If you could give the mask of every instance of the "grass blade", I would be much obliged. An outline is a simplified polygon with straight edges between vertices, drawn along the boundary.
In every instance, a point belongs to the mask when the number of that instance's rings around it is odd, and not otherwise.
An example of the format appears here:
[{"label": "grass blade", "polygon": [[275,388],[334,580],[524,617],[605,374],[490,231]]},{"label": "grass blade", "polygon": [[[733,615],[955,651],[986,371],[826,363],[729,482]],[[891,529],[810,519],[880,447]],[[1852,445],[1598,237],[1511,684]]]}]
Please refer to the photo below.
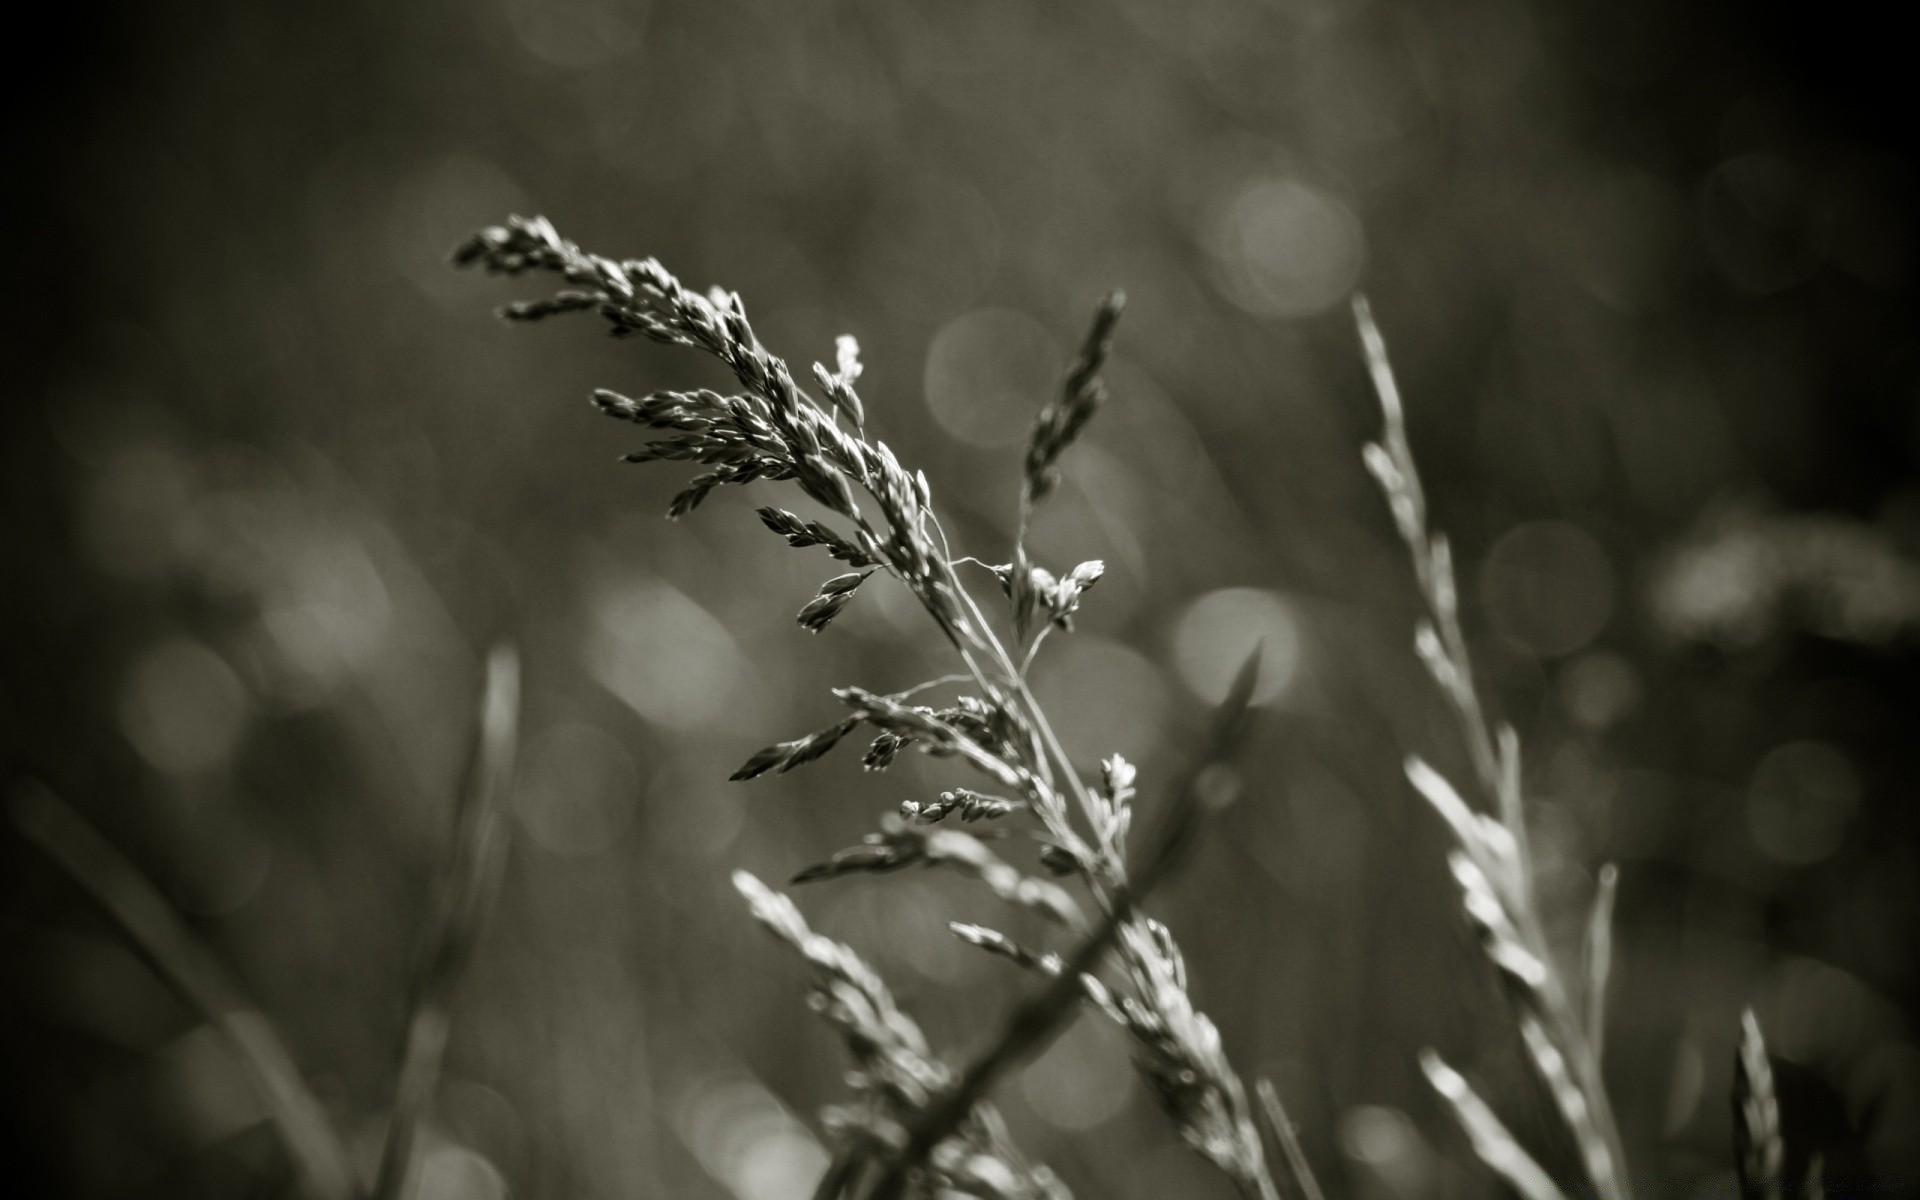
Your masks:
[{"label": "grass blade", "polygon": [[1612,927],[1618,888],[1618,868],[1609,862],[1601,868],[1587,930],[1587,1040],[1591,1061],[1587,1067],[1597,1078],[1600,1074],[1604,1050],[1606,995],[1612,967]]},{"label": "grass blade", "polygon": [[451,998],[498,893],[506,845],[505,812],[517,746],[520,686],[518,657],[512,649],[502,645],[490,653],[474,748],[456,804],[454,850],[445,873],[439,906],[429,937],[427,954],[415,985],[390,1121],[373,1195],[376,1200],[402,1200],[413,1192],[418,1134],[439,1080],[451,1024]]},{"label": "grass blade", "polygon": [[1262,1078],[1256,1081],[1256,1091],[1261,1104],[1261,1109],[1269,1124],[1294,1183],[1295,1188],[1303,1200],[1325,1200],[1325,1196],[1300,1146],[1294,1126],[1286,1113],[1276,1090],[1269,1080]]},{"label": "grass blade", "polygon": [[14,794],[11,816],[22,834],[69,874],[112,919],[161,976],[224,1038],[250,1078],[295,1166],[303,1193],[314,1200],[353,1200],[358,1190],[339,1136],[268,1019],[246,997],[215,958],[186,927],[154,885],[71,806],[43,786],[31,785]]}]

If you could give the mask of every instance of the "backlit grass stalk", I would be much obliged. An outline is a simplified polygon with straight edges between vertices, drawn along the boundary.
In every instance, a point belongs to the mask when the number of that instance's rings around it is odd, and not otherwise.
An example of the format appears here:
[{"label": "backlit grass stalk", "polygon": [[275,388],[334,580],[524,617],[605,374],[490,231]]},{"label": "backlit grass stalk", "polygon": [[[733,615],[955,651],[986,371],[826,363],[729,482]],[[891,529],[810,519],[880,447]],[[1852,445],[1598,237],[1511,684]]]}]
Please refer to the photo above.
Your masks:
[{"label": "backlit grass stalk", "polygon": [[[1568,982],[1548,942],[1532,866],[1522,795],[1519,741],[1510,725],[1491,726],[1478,697],[1459,617],[1458,595],[1449,545],[1444,535],[1429,530],[1425,498],[1407,437],[1403,407],[1383,342],[1365,298],[1355,298],[1355,317],[1385,421],[1382,439],[1365,447],[1364,460],[1385,495],[1398,532],[1409,550],[1426,613],[1416,627],[1415,650],[1452,708],[1462,732],[1485,812],[1465,800],[1451,782],[1417,756],[1406,761],[1408,779],[1448,824],[1456,842],[1448,860],[1469,919],[1512,998],[1523,1046],[1579,1152],[1586,1184],[1578,1191],[1616,1200],[1628,1195],[1624,1154],[1602,1078],[1604,1001],[1611,956],[1611,917],[1617,877],[1611,864],[1603,868],[1588,928],[1586,978],[1578,989]],[[1428,1079],[1453,1108],[1482,1160],[1527,1197],[1547,1200],[1564,1195],[1461,1076],[1429,1049],[1421,1057]]]},{"label": "backlit grass stalk", "polygon": [[1784,1193],[1782,1181],[1785,1158],[1777,1094],[1763,1034],[1752,1009],[1743,1010],[1736,1057],[1734,1083],[1736,1170],[1743,1196],[1755,1200],[1782,1200]]},{"label": "backlit grass stalk", "polygon": [[[731,369],[738,393],[662,391],[637,400],[604,390],[594,395],[601,411],[652,430],[655,438],[627,459],[687,461],[706,468],[670,503],[669,517],[686,515],[717,487],[763,480],[790,481],[825,511],[822,520],[762,506],[761,521],[795,548],[818,547],[849,569],[824,583],[796,619],[817,634],[845,608],[876,569],[891,573],[918,601],[959,658],[964,672],[890,693],[848,686],[834,692],[850,714],[822,730],[767,747],[744,763],[736,779],[782,772],[819,758],[864,725],[872,737],[862,764],[883,771],[903,749],[963,761],[986,778],[990,793],[956,787],[935,800],[912,799],[878,833],[802,879],[936,864],[965,870],[1011,903],[1036,910],[1067,933],[1111,938],[1118,962],[1078,974],[1084,998],[1131,1033],[1140,1069],[1188,1144],[1230,1176],[1243,1195],[1267,1200],[1278,1195],[1246,1089],[1223,1055],[1218,1032],[1188,998],[1184,961],[1165,927],[1131,907],[1127,853],[1136,772],[1117,754],[1103,763],[1097,780],[1087,779],[1069,758],[1029,688],[1025,670],[1050,630],[1070,630],[1073,615],[1103,569],[1094,561],[1057,573],[1035,563],[1026,545],[1027,518],[1057,482],[1057,462],[1103,401],[1101,374],[1122,302],[1117,293],[1103,302],[1059,397],[1041,411],[1028,444],[1018,526],[1008,563],[996,565],[955,553],[933,509],[930,483],[867,433],[857,343],[840,338],[834,368],[815,364],[816,399],[757,341],[737,293],[690,291],[653,259],[619,261],[582,251],[541,218],[517,219],[481,232],[454,252],[454,262],[512,275],[535,271],[559,275],[566,286],[547,298],[507,306],[507,318],[529,320],[571,312],[596,312],[617,336],[639,336],[708,353]],[[1097,915],[1090,921],[1057,885],[1017,873],[964,832],[926,828],[947,816],[990,821],[1019,811],[1034,821],[1045,868],[1078,881]],[[922,1136],[894,1152],[882,1179],[914,1174],[922,1192],[934,1185],[944,1150]],[[962,937],[1043,973],[1059,957],[1028,950],[997,932],[967,927]],[[998,586],[1007,611],[997,627],[961,578],[963,567]],[[854,1187],[859,1170],[841,1163],[822,1188]],[[958,691],[938,706],[921,696],[938,688]],[[889,1138],[851,1139],[884,1155]],[[775,912],[771,900],[755,897],[763,921]]]},{"label": "backlit grass stalk", "polygon": [[1787,1149],[1778,1094],[1769,1053],[1760,1023],[1750,1008],[1742,1011],[1735,1058],[1732,1094],[1735,1165],[1742,1200],[1822,1200],[1825,1194],[1823,1160],[1817,1151],[1807,1156],[1805,1173],[1798,1189],[1790,1189]]}]

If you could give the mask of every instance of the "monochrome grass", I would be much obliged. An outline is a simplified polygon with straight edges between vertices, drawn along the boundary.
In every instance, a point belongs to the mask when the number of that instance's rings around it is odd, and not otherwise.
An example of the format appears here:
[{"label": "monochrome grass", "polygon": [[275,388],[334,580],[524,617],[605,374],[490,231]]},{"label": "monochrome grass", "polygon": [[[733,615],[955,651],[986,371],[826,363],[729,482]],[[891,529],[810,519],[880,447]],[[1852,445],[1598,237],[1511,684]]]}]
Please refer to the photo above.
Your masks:
[{"label": "monochrome grass", "polygon": [[[454,253],[455,263],[509,275],[556,274],[565,286],[546,298],[509,304],[502,315],[522,322],[582,311],[598,314],[616,336],[639,336],[708,353],[733,371],[740,393],[659,391],[639,400],[597,391],[598,408],[660,434],[629,462],[683,461],[709,467],[672,500],[668,516],[685,517],[717,486],[790,481],[845,529],[769,507],[758,510],[764,524],[794,547],[821,546],[850,566],[878,565],[906,587],[954,649],[964,674],[885,694],[850,685],[833,690],[854,716],[829,728],[766,747],[734,773],[737,780],[786,771],[824,756],[863,723],[876,733],[863,765],[883,770],[903,748],[965,762],[1011,796],[957,787],[904,807],[865,842],[795,876],[796,883],[917,865],[953,867],[980,880],[1004,902],[1039,911],[1070,931],[1090,928],[1075,902],[1047,880],[1024,877],[966,833],[918,828],[957,811],[963,820],[989,821],[1027,812],[1038,827],[1040,865],[1076,882],[1102,923],[1090,946],[1112,944],[1117,962],[1081,953],[1062,986],[1100,996],[1094,1005],[1134,1036],[1137,1063],[1186,1143],[1227,1175],[1244,1196],[1275,1200],[1280,1194],[1256,1110],[1212,1023],[1189,1000],[1183,959],[1168,929],[1136,911],[1145,884],[1129,855],[1134,769],[1115,755],[1091,781],[1069,759],[1028,685],[1028,670],[1049,630],[1065,629],[1104,567],[1094,560],[1057,573],[1034,562],[1025,541],[1029,516],[1058,484],[1057,464],[1105,400],[1101,377],[1124,301],[1117,292],[1103,301],[1057,397],[1036,416],[1024,459],[1018,531],[1007,563],[986,566],[1008,609],[998,627],[961,576],[973,559],[955,555],[935,510],[927,476],[902,465],[886,444],[866,436],[857,343],[848,335],[836,342],[836,368],[812,368],[824,402],[800,387],[786,363],[759,343],[737,292],[692,292],[655,260],[616,260],[581,250],[538,217],[483,230]],[[856,1128],[839,1122],[841,1152],[822,1195],[851,1192],[871,1169],[874,1195],[966,1188],[942,1162],[1000,1154],[996,1144],[955,1150],[981,1109],[946,1115],[923,1095]],[[854,599],[872,569],[828,578],[797,615],[803,629],[818,634]],[[967,926],[961,938],[1031,967],[1058,960],[988,930]],[[1067,1011],[1050,1005],[1044,1018],[1014,1024],[1003,1044],[1044,1042]],[[1003,1177],[1030,1192],[1059,1188],[1057,1182],[1002,1154]],[[750,890],[763,922],[775,914],[789,942],[801,938],[789,908]],[[910,702],[924,691],[969,687],[942,707]],[[1006,1050],[986,1056],[1003,1070]],[[902,1143],[898,1126],[917,1129]]]}]

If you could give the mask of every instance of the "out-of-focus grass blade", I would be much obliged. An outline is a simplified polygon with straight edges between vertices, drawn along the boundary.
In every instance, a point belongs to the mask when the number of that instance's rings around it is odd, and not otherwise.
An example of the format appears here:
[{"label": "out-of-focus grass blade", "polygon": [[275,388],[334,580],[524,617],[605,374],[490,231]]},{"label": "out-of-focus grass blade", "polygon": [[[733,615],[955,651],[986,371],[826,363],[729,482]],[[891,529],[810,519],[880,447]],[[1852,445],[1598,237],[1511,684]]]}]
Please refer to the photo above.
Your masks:
[{"label": "out-of-focus grass blade", "polygon": [[1566,1127],[1573,1135],[1586,1166],[1589,1179],[1605,1188],[1618,1183],[1619,1173],[1608,1144],[1595,1126],[1587,1095],[1575,1077],[1565,1055],[1554,1041],[1539,1017],[1529,1011],[1522,1011],[1518,1016],[1523,1042],[1539,1076],[1546,1085],[1562,1115]]},{"label": "out-of-focus grass blade", "polygon": [[1264,640],[1255,644],[1238,669],[1225,697],[1214,713],[1211,757],[1214,762],[1223,758],[1234,748],[1244,728],[1264,654]]},{"label": "out-of-focus grass blade", "polygon": [[1734,1106],[1736,1167],[1744,1200],[1782,1200],[1784,1192],[1782,1178],[1785,1156],[1775,1084],[1761,1029],[1751,1008],[1742,1012],[1732,1097]]},{"label": "out-of-focus grass blade", "polygon": [[358,1190],[339,1136],[267,1018],[246,997],[215,958],[184,925],[161,894],[130,861],[63,800],[42,786],[30,785],[15,793],[11,807],[15,827],[71,876],[104,909],[157,971],[226,1041],[249,1076],[294,1163],[303,1193],[315,1200],[353,1200]]},{"label": "out-of-focus grass blade", "polygon": [[520,698],[519,661],[514,649],[496,646],[489,656],[474,748],[456,804],[454,849],[446,867],[438,907],[415,986],[389,1128],[374,1191],[375,1200],[401,1200],[413,1191],[417,1137],[440,1076],[451,1023],[451,998],[498,893],[505,852],[505,813],[517,747]]},{"label": "out-of-focus grass blade", "polygon": [[1261,1110],[1267,1120],[1298,1194],[1305,1200],[1325,1200],[1325,1196],[1300,1146],[1295,1129],[1282,1104],[1276,1090],[1269,1080],[1261,1078],[1256,1081],[1256,1091],[1261,1104]]},{"label": "out-of-focus grass blade", "polygon": [[1609,862],[1601,868],[1587,930],[1587,1034],[1592,1060],[1590,1068],[1598,1076],[1603,1057],[1607,990],[1612,964],[1612,927],[1618,887],[1618,868]]},{"label": "out-of-focus grass blade", "polygon": [[1527,1200],[1566,1200],[1565,1196],[1461,1075],[1445,1064],[1433,1050],[1429,1049],[1421,1053],[1421,1065],[1433,1087],[1449,1104],[1469,1139],[1477,1156]]},{"label": "out-of-focus grass blade", "polygon": [[812,1193],[813,1200],[836,1200],[839,1196],[857,1194],[855,1187],[856,1177],[865,1167],[867,1161],[856,1143],[843,1148],[830,1163]]}]

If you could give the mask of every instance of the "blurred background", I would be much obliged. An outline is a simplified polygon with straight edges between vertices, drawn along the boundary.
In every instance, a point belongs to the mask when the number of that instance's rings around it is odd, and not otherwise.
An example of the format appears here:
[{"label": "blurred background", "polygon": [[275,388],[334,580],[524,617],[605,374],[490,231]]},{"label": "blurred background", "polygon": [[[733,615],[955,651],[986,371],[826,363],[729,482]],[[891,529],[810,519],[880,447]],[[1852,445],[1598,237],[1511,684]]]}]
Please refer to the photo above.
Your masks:
[{"label": "blurred background", "polygon": [[[1037,683],[1076,754],[1134,756],[1152,793],[1245,645],[1265,638],[1260,712],[1239,797],[1157,901],[1241,1069],[1277,1079],[1329,1189],[1351,1197],[1482,1196],[1495,1188],[1417,1072],[1416,1051],[1438,1046],[1550,1162],[1558,1147],[1445,873],[1442,829],[1400,775],[1408,751],[1466,777],[1458,736],[1410,650],[1416,593],[1358,449],[1378,426],[1346,303],[1367,290],[1397,362],[1438,525],[1453,535],[1486,699],[1521,731],[1547,892],[1573,946],[1599,863],[1622,866],[1609,1079],[1645,1193],[1729,1196],[1732,1050],[1740,1007],[1754,1005],[1787,1071],[1790,1132],[1889,1186],[1920,1181],[1920,865],[1914,843],[1920,580],[1913,144],[1900,39],[1873,6],[1337,0],[950,4],[539,0],[265,5],[214,3],[68,7],[41,37],[12,39],[11,268],[0,737],[8,783],[46,781],[140,865],[270,1015],[359,1157],[375,1157],[487,644],[512,638],[525,655],[525,722],[505,891],[457,1003],[423,1182],[428,1196],[801,1198],[826,1160],[813,1113],[840,1094],[841,1049],[803,1008],[796,962],[750,924],[726,879],[739,866],[778,881],[960,776],[918,758],[869,777],[846,751],[802,773],[728,785],[748,753],[834,719],[830,684],[893,688],[948,669],[937,636],[898,590],[871,588],[817,640],[791,620],[830,564],[767,536],[736,491],[675,525],[660,516],[683,472],[620,465],[637,432],[595,416],[587,392],[719,384],[711,362],[605,337],[592,319],[508,329],[491,310],[545,288],[449,271],[445,252],[476,227],[521,211],[608,255],[655,254],[691,284],[738,288],[768,345],[803,370],[857,334],[873,428],[929,478],[964,548],[1001,562],[1014,520],[1020,441],[1106,288],[1128,290],[1109,401],[1035,529],[1043,563],[1108,562],[1075,636],[1048,643]],[[272,1193],[284,1166],[237,1065],[76,888],[8,826],[0,837],[0,1069],[17,1195],[234,1197]],[[1109,1031],[1086,1022],[1000,1091],[1021,1141],[1086,1197],[1227,1196],[1226,1184],[1180,1148]],[[996,909],[954,879],[912,873],[800,891],[809,919],[866,953],[955,1060],[976,1049],[1026,982],[943,932]]]}]

